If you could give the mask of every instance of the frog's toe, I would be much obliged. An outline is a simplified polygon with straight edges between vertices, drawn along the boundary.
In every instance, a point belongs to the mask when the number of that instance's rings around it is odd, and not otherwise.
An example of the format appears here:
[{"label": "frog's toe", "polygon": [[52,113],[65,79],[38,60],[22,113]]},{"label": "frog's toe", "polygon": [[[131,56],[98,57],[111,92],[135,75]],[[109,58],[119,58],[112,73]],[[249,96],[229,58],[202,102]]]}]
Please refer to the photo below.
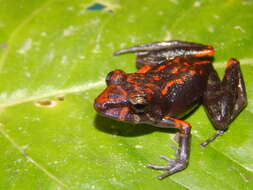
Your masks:
[{"label": "frog's toe", "polygon": [[165,160],[166,161],[170,163],[169,165],[161,166],[154,165],[152,164],[148,164],[147,167],[152,169],[159,170],[168,170],[172,167],[173,167],[176,162],[176,159],[171,159],[165,156],[166,155],[161,155],[160,158]]},{"label": "frog's toe", "polygon": [[179,153],[179,150],[177,146],[175,144],[171,144],[170,146],[175,152],[176,157]]},{"label": "frog's toe", "polygon": [[166,155],[161,155],[160,158],[164,160],[169,162],[170,163],[174,163],[175,161],[175,159],[171,159],[165,156]]},{"label": "frog's toe", "polygon": [[152,169],[159,170],[169,170],[172,166],[173,165],[159,166],[151,164],[148,164],[147,167]]},{"label": "frog's toe", "polygon": [[159,166],[151,164],[147,165],[147,167],[152,169],[159,170],[165,170],[167,171],[162,174],[163,175],[158,176],[158,179],[162,179],[177,172],[182,170],[186,168],[187,166],[187,162],[186,160],[174,159],[175,160],[170,159],[165,156],[161,156],[162,159],[164,159],[170,163],[169,165],[161,166]]},{"label": "frog's toe", "polygon": [[186,168],[187,167],[187,163],[184,161],[180,160],[176,160],[174,164],[167,166],[167,169],[165,170],[168,170],[159,176],[158,175],[158,179],[164,179],[164,178],[169,176]]}]

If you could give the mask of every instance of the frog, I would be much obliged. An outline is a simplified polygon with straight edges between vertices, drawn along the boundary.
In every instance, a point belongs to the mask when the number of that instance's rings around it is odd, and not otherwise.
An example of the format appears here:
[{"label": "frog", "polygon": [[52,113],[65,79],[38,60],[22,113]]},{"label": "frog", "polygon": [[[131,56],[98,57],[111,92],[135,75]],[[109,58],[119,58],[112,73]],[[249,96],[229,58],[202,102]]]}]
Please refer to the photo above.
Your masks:
[{"label": "frog", "polygon": [[160,157],[169,163],[164,165],[147,164],[147,167],[156,170],[161,170],[164,172],[157,178],[162,179],[185,169],[189,165],[191,137],[191,124],[183,119],[196,110],[200,104],[204,107],[208,117],[215,129],[215,133],[200,145],[204,147],[228,130],[229,125],[247,105],[247,98],[245,86],[239,60],[235,58],[229,58],[227,62],[225,71],[222,81],[220,78],[212,63],[213,63],[215,50],[211,45],[206,45],[198,43],[174,40],[168,41],[159,41],[135,46],[114,52],[114,56],[127,53],[136,53],[136,65],[138,69],[136,73],[127,73],[118,69],[113,71],[108,74],[105,81],[107,86],[101,94],[94,100],[94,109],[101,115],[116,120],[136,124],[146,124],[162,128],[174,128],[178,130],[176,154],[175,159],[171,159],[163,155]]}]

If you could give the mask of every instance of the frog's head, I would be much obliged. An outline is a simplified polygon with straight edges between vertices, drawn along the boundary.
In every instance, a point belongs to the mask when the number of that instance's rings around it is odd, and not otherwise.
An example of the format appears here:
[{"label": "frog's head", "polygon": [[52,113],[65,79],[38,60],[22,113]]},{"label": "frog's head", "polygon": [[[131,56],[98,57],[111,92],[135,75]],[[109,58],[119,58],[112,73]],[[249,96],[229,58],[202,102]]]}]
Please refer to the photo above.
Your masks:
[{"label": "frog's head", "polygon": [[147,120],[147,113],[150,109],[149,104],[150,106],[150,98],[146,95],[144,91],[140,90],[136,90],[133,85],[127,81],[129,75],[124,72],[120,70],[117,70],[110,72],[106,78],[107,87],[95,100],[94,107],[98,113],[104,116],[123,121],[130,122],[138,123]]}]

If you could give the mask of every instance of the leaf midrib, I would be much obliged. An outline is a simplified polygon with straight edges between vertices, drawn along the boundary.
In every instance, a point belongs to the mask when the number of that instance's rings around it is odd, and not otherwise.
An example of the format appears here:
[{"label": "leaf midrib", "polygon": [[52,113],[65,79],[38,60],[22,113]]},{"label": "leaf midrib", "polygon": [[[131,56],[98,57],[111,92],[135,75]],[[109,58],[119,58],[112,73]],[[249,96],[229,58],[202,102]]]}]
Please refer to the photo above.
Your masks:
[{"label": "leaf midrib", "polygon": [[[105,85],[104,79],[100,79],[97,81],[89,82],[79,85],[74,85],[64,89],[57,89],[49,92],[45,92],[45,94],[36,94],[29,96],[16,99],[9,99],[7,95],[6,99],[0,100],[0,108],[5,108],[18,105],[23,103],[37,101],[37,100],[46,99],[54,96],[70,94],[74,93],[78,93],[83,92],[101,87],[104,85]],[[248,58],[240,59],[241,65],[249,65],[251,61],[252,63],[253,61],[253,59]],[[216,68],[221,68],[219,67],[225,68],[225,62],[227,61],[221,61],[223,62],[214,63],[214,64]],[[5,91],[0,92],[3,94],[4,92]],[[12,93],[15,94],[15,93],[16,92]],[[11,95],[8,96],[11,97]]]}]

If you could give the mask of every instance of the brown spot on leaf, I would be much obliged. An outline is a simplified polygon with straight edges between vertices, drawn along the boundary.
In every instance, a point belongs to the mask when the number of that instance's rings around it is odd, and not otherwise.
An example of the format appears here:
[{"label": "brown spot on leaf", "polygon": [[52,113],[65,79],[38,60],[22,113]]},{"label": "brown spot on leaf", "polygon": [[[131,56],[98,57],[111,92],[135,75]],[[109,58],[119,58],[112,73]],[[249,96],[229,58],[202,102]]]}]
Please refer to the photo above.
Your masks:
[{"label": "brown spot on leaf", "polygon": [[64,95],[59,95],[61,96],[56,96],[56,100],[60,101],[64,101],[65,98]]},{"label": "brown spot on leaf", "polygon": [[34,105],[38,107],[42,107],[49,108],[55,107],[57,104],[57,102],[53,100],[39,100],[41,101],[34,102]]}]

